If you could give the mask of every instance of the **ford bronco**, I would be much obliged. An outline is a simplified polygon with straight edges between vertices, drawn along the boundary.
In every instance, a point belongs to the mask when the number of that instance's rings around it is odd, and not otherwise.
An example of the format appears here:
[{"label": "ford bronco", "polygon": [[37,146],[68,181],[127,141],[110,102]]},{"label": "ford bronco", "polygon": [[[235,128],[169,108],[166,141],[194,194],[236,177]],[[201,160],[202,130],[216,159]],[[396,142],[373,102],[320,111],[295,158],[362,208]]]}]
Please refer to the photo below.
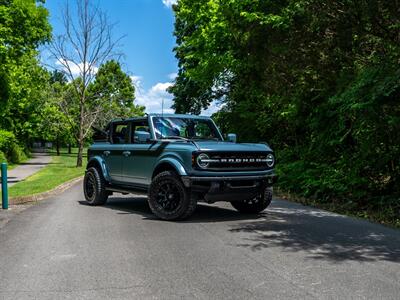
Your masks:
[{"label": "ford bronco", "polygon": [[276,178],[274,171],[275,160],[274,153],[267,144],[236,143],[236,134],[228,134],[226,141],[211,118],[191,115],[165,114],[150,114],[144,117],[112,120],[105,130],[98,133],[93,144],[88,151],[88,162],[83,183],[85,199],[91,205],[101,205],[106,203],[108,197],[114,193],[142,193],[148,195],[148,203],[153,213],[158,217],[165,220],[185,219],[194,212],[198,201],[213,203],[219,201],[228,201],[241,213],[260,213],[270,204],[272,197],[272,186]]}]

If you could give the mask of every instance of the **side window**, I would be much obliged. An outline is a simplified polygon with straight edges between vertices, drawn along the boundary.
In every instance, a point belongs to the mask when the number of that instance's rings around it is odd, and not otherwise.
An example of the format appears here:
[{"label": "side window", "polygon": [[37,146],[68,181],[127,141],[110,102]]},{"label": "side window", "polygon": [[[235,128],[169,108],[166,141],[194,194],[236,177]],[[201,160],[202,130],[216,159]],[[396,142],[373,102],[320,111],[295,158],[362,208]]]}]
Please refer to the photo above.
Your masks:
[{"label": "side window", "polygon": [[139,135],[146,135],[146,133],[150,134],[150,129],[148,125],[147,121],[140,121],[142,122],[133,123],[133,129],[134,129],[132,137],[132,143],[138,144],[139,143],[147,143],[139,140]]},{"label": "side window", "polygon": [[112,140],[113,144],[124,144],[128,142],[129,136],[129,128],[127,123],[125,124],[114,124],[113,129],[112,136]]}]

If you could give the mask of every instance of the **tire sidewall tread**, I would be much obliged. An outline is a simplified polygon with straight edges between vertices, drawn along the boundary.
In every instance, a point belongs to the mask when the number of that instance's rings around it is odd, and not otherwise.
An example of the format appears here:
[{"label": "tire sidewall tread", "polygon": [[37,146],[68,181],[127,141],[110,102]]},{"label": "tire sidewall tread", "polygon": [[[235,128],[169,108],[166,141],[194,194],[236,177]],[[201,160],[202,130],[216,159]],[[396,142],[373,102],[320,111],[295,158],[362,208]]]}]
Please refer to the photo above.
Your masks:
[{"label": "tire sidewall tread", "polygon": [[[183,183],[179,177],[175,172],[169,171],[164,171],[155,176],[152,181],[150,185],[148,199],[148,203],[152,212],[161,219],[166,220],[182,220],[190,216],[194,211],[197,205],[197,200],[193,197],[192,197],[189,189],[185,187]],[[172,213],[168,213],[164,211],[162,211],[156,201],[157,193],[160,185],[167,181],[174,184],[175,184],[179,191],[182,198],[181,201],[180,208]]]},{"label": "tire sidewall tread", "polygon": [[[85,198],[88,204],[91,205],[95,206],[100,205],[104,205],[106,202],[108,198],[108,194],[106,190],[106,182],[103,176],[98,170],[98,169],[94,167],[90,167],[85,173],[84,182],[83,181],[84,188],[84,192]],[[92,199],[89,198],[86,193],[86,180],[87,182],[89,176],[92,176],[95,182],[94,192],[95,194],[94,198]]]}]

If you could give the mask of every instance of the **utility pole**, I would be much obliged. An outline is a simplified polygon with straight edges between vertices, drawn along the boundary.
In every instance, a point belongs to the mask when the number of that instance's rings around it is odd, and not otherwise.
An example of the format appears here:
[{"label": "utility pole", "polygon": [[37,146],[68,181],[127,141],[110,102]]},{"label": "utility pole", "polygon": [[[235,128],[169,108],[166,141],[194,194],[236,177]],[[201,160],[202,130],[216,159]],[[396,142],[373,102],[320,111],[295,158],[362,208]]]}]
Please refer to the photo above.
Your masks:
[{"label": "utility pole", "polygon": [[163,117],[164,103],[164,98],[162,98],[162,117]]}]

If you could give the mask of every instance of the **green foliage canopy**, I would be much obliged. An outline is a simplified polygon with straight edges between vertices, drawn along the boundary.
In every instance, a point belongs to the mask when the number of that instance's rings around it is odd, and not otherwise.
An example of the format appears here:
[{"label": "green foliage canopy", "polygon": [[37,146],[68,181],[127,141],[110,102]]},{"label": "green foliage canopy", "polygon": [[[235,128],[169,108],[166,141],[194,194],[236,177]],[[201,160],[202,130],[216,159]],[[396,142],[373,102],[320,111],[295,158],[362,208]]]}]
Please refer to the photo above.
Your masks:
[{"label": "green foliage canopy", "polygon": [[2,0],[0,3],[0,128],[13,132],[18,140],[27,143],[38,126],[39,102],[41,101],[45,83],[47,79],[47,73],[44,69],[40,67],[37,58],[37,47],[45,42],[49,41],[51,34],[51,27],[48,21],[48,12],[41,4],[34,0]]},{"label": "green foliage canopy", "polygon": [[140,115],[144,115],[144,107],[140,106],[134,104],[135,94],[135,89],[131,77],[122,70],[120,63],[114,60],[110,60],[101,66],[96,74],[94,82],[89,85],[88,92],[91,98],[96,99],[95,102],[101,104],[103,108],[101,114],[95,124],[101,128],[113,118],[123,118]]},{"label": "green foliage canopy", "polygon": [[281,187],[298,194],[328,202],[336,201],[341,205],[347,205],[356,210],[386,209],[382,203],[386,203],[392,219],[400,219],[400,148],[400,107],[399,103],[400,89],[399,67],[400,63],[400,5],[398,1],[373,0],[338,0],[330,1],[308,0],[180,0],[174,8],[176,16],[175,33],[177,44],[175,51],[179,66],[178,78],[169,90],[174,94],[174,107],[177,112],[199,113],[214,100],[224,103],[223,109],[214,116],[225,130],[237,132],[242,141],[267,140],[277,152]]}]

